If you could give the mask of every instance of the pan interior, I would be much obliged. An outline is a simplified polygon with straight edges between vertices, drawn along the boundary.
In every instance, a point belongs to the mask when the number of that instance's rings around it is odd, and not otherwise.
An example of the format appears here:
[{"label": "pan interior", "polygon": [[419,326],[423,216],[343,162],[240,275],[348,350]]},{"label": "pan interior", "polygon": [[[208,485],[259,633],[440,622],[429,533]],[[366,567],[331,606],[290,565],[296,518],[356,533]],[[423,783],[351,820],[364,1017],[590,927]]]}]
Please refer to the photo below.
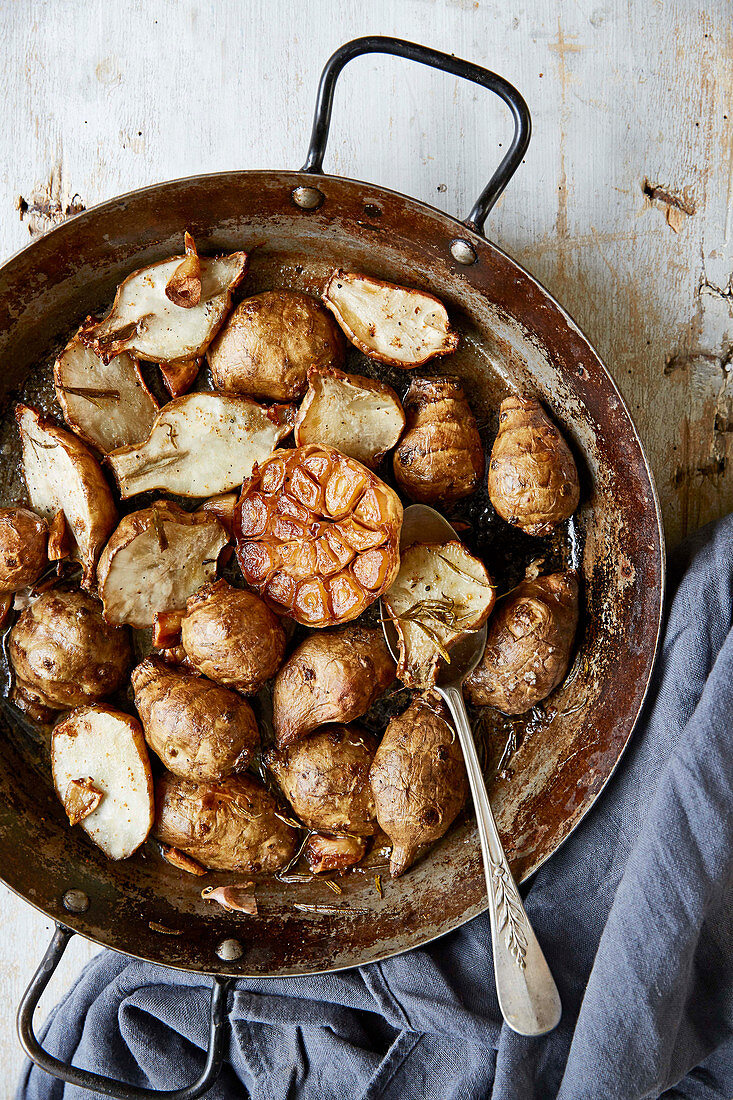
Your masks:
[{"label": "pan interior", "polygon": [[[3,504],[24,500],[12,406],[20,397],[57,416],[51,383],[53,356],[84,316],[109,304],[116,284],[134,268],[181,251],[183,228],[192,229],[203,252],[251,249],[251,266],[243,294],[284,286],[319,293],[336,266],[430,289],[445,301],[462,338],[459,352],[416,372],[457,374],[462,379],[488,454],[496,429],[497,406],[507,393],[529,390],[545,400],[572,446],[581,472],[582,500],[577,516],[550,540],[530,539],[498,520],[483,491],[452,513],[466,542],[483,557],[501,592],[515,585],[530,562],[540,559],[542,572],[573,565],[582,573],[582,619],[570,675],[547,702],[520,719],[474,713],[499,827],[516,876],[523,880],[557,849],[599,794],[624,749],[643,698],[656,644],[661,603],[662,547],[653,485],[632,423],[612,382],[581,333],[538,285],[499,250],[472,236],[479,262],[463,270],[450,257],[449,242],[462,228],[446,216],[403,197],[351,181],[323,178],[324,204],[313,213],[296,210],[289,196],[303,177],[293,173],[238,173],[179,181],[116,200],[64,224],[0,269],[2,388],[0,487]],[[235,881],[237,877],[213,872],[203,881],[164,864],[151,840],[131,860],[112,864],[77,830],[70,830],[51,786],[48,762],[49,730],[27,721],[5,700],[2,713],[4,748],[0,761],[0,872],[4,881],[36,906],[103,944],[169,965],[236,974],[288,975],[357,965],[416,946],[456,927],[485,908],[484,882],[474,822],[469,812],[402,879],[390,881],[383,852],[376,849],[365,867],[341,879],[338,898],[319,881],[283,882],[269,878],[257,883],[258,918],[236,917],[201,899],[202,884]],[[381,367],[350,348],[346,369],[384,379],[404,394],[409,373]],[[366,723],[379,731],[407,699],[398,692],[367,715]],[[91,901],[87,913],[71,917],[60,901],[68,888],[84,889]],[[233,935],[243,943],[243,957],[222,967],[215,954],[216,944]],[[146,503],[135,497],[127,511]]]}]

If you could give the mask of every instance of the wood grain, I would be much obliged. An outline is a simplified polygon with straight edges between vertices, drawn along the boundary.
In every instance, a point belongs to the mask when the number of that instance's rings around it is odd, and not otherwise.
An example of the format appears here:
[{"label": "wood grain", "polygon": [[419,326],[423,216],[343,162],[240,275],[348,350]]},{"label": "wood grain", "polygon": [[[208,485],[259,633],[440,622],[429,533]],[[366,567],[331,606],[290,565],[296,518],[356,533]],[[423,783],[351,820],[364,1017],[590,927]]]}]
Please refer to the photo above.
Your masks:
[{"label": "wood grain", "polygon": [[[655,473],[670,543],[731,508],[733,501],[733,147],[731,111],[733,32],[727,0],[670,3],[642,0],[628,6],[602,0],[519,0],[513,5],[485,0],[372,0],[368,5],[329,0],[253,0],[235,5],[218,0],[85,0],[6,0],[0,6],[0,125],[4,138],[0,167],[0,243],[5,257],[72,210],[167,178],[232,168],[298,167],[304,159],[318,74],[329,53],[347,39],[370,32],[407,37],[494,68],[520,87],[533,113],[534,136],[525,162],[489,221],[488,234],[536,275],[576,319],[602,355],[627,399]],[[351,63],[339,84],[326,169],[410,193],[450,212],[465,215],[506,147],[510,126],[504,109],[483,91],[400,60],[369,57]],[[24,904],[0,890],[3,931],[0,976],[0,1097],[9,1096],[21,1061],[14,1034],[13,1007],[45,947],[50,924]],[[59,989],[95,949],[78,941],[55,989]]]}]

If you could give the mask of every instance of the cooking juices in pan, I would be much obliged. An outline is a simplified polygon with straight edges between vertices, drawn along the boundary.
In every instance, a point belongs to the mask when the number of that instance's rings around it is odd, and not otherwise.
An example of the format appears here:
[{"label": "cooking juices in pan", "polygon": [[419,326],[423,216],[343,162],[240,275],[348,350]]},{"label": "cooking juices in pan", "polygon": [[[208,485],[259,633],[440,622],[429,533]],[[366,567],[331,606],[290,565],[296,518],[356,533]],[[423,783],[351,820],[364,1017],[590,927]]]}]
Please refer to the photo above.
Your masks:
[{"label": "cooking juices in pan", "polygon": [[[488,498],[485,470],[475,493],[442,509],[469,550],[485,563],[500,596],[516,587],[528,573],[545,574],[580,567],[583,535],[575,517],[557,526],[551,535],[541,538],[530,536],[500,518]],[[476,420],[486,463],[497,431],[499,404],[510,391],[499,372],[487,368],[487,356],[480,338],[460,317],[450,318],[461,334],[458,351],[408,371],[376,361],[348,343],[343,370],[389,384],[403,401],[414,379],[445,376],[458,376]],[[488,780],[498,771],[504,779],[511,779],[511,759],[524,738],[548,725],[554,716],[552,698],[520,716],[507,716],[490,707],[471,707],[471,718]],[[3,504],[25,500],[18,437],[11,411],[16,402],[26,403],[61,420],[53,387],[53,361],[65,342],[60,342],[51,356],[29,375],[25,388],[8,396],[0,439],[4,454],[15,460],[3,463],[0,475]],[[318,293],[323,275],[307,278],[299,267],[278,271],[271,268],[252,273],[246,284],[246,296],[282,286]],[[411,694],[396,682],[358,721],[369,733],[381,737],[390,719],[405,709]],[[272,743],[271,710],[271,687],[270,683],[252,700],[261,731],[263,755]],[[37,765],[48,782],[49,738],[46,728],[23,717],[26,735],[34,740],[38,754]],[[154,366],[142,363],[144,380],[161,405],[170,399]],[[146,493],[120,503],[120,513],[125,514],[146,507],[160,493]],[[391,450],[374,470],[379,477],[396,490]],[[129,687],[108,700],[110,705],[135,714]],[[376,603],[357,620],[368,626],[380,626]],[[5,645],[1,660],[5,696],[9,694],[11,678]],[[148,634],[135,631],[135,643],[140,657],[149,649]],[[203,366],[194,389],[212,389],[210,372]],[[290,652],[309,632],[296,624],[289,645]],[[237,583],[237,569],[231,562],[223,574]],[[199,501],[177,499],[182,508],[193,510]],[[280,796],[265,769],[260,770],[270,790]]]}]

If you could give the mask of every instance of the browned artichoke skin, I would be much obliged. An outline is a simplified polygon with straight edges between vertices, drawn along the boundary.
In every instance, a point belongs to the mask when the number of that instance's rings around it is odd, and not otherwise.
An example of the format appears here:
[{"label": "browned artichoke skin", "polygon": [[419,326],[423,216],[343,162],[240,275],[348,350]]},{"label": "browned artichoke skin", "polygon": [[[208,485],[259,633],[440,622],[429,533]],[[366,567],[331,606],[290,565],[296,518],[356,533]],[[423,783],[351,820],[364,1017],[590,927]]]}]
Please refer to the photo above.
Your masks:
[{"label": "browned artichoke skin", "polygon": [[313,833],[309,837],[304,850],[304,854],[310,869],[313,874],[344,871],[360,862],[366,852],[367,842],[364,838],[352,836],[330,836]]},{"label": "browned artichoke skin", "polygon": [[377,740],[373,735],[357,726],[333,724],[315,731],[289,748],[272,753],[268,758],[267,763],[298,818],[311,829],[334,833],[346,833],[358,836],[372,836],[377,829],[374,800],[369,781],[369,772],[377,747]]},{"label": "browned artichoke skin", "polygon": [[303,395],[307,386],[307,368],[312,367],[340,367],[344,359],[344,338],[334,319],[318,300],[307,294],[289,290],[271,290],[246,299],[239,304],[207,352],[215,388],[225,392],[244,394],[277,401],[290,401]]},{"label": "browned artichoke skin", "polygon": [[187,601],[187,613],[181,624],[182,645],[190,664],[209,679],[247,694],[253,694],[276,673],[283,659],[286,641],[285,632],[279,619],[258,596],[251,592],[231,586],[222,578],[202,587]]},{"label": "browned artichoke skin", "polygon": [[156,814],[153,833],[160,842],[178,849],[210,869],[272,874],[289,862],[295,852],[298,833],[276,815],[277,805],[271,795],[258,783],[247,775],[231,776],[220,782],[197,783],[177,777],[166,771],[156,782]]},{"label": "browned artichoke skin", "polygon": [[195,781],[218,780],[246,766],[259,742],[259,735],[254,714],[248,703],[236,693],[195,674],[170,668],[158,658],[149,657],[133,670],[131,681],[147,744],[173,773]]},{"label": "browned artichoke skin", "polygon": [[23,702],[33,700],[54,710],[62,710],[97,701],[113,693],[122,685],[131,663],[131,648],[126,628],[110,625],[103,619],[101,603],[79,590],[52,589],[42,593],[21,615],[10,632],[9,655]]},{"label": "browned artichoke skin", "polygon": [[273,693],[273,723],[277,744],[281,747],[292,743],[319,726],[331,722],[348,723],[362,716],[395,679],[395,665],[387,647],[382,631],[357,625],[341,630],[327,630],[308,636],[292,654],[276,676]]},{"label": "browned artichoke skin", "polygon": [[466,679],[464,687],[467,698],[476,705],[489,705],[507,714],[522,714],[546,698],[565,677],[577,627],[579,608],[579,587],[576,573],[569,571],[526,581],[499,603],[489,624],[485,650],[479,665]]},{"label": "browned artichoke skin", "polygon": [[48,530],[46,522],[32,511],[22,507],[0,508],[0,593],[14,592],[27,585],[31,585],[39,578],[47,563],[47,542]]},{"label": "browned artichoke skin", "polygon": [[488,490],[491,501],[501,517],[531,535],[542,536],[549,534],[558,523],[570,517],[578,507],[580,491],[577,467],[566,441],[535,398],[516,395],[505,399],[500,406],[499,429],[489,461]]},{"label": "browned artichoke skin", "polygon": [[476,422],[459,380],[452,377],[414,378],[403,401],[408,425],[395,452],[393,461],[395,477],[400,488],[415,501],[426,503],[448,503],[468,496],[478,488],[484,469],[484,454]]},{"label": "browned artichoke skin", "polygon": [[443,708],[418,698],[400,715],[390,722],[373,761],[370,776],[378,823],[392,841],[391,874],[395,877],[403,873],[413,862],[420,848],[437,840],[445,834],[464,805],[468,793],[467,780],[461,748],[454,731],[443,716]]}]

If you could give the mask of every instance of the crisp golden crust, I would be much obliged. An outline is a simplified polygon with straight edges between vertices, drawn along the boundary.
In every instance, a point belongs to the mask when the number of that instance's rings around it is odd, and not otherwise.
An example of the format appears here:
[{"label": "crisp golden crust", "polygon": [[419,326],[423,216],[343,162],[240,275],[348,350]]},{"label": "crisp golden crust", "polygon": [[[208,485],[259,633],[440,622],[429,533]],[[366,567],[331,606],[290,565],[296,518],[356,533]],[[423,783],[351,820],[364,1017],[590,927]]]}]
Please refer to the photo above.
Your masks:
[{"label": "crisp golden crust", "polygon": [[47,563],[47,551],[48,529],[46,522],[26,507],[0,508],[0,593],[14,592],[23,587],[34,583],[42,573]]},{"label": "crisp golden crust", "polygon": [[567,443],[535,398],[516,395],[505,399],[500,406],[499,431],[490,456],[488,479],[488,491],[492,503],[501,517],[531,535],[540,536],[549,534],[558,523],[570,517],[578,507],[580,492],[577,468]]},{"label": "crisp golden crust", "polygon": [[297,741],[318,726],[333,722],[347,723],[361,717],[395,679],[395,666],[381,630],[354,625],[341,630],[318,632],[307,637],[290,656],[277,675],[273,691],[273,725],[278,746],[282,747]]},{"label": "crisp golden crust", "polygon": [[279,668],[284,655],[286,637],[281,622],[259,597],[251,592],[233,587],[222,579],[200,588],[187,602],[187,612],[181,623],[181,641],[188,661],[197,670],[215,682],[233,687],[245,694],[254,694]]},{"label": "crisp golden crust", "polygon": [[319,729],[289,748],[268,754],[267,763],[297,816],[308,828],[333,833],[346,833],[357,836],[372,836],[377,829],[373,794],[369,782],[369,771],[377,746],[377,738],[359,727],[335,724]]},{"label": "crisp golden crust", "polygon": [[214,386],[225,392],[246,394],[275,401],[288,401],[301,397],[305,390],[308,367],[340,367],[344,358],[344,339],[333,319],[318,300],[307,294],[289,290],[272,290],[248,298],[238,305],[207,353]]},{"label": "crisp golden crust", "polygon": [[310,445],[295,449],[277,451],[258,467],[243,490],[236,513],[238,561],[246,582],[259,591],[273,606],[308,627],[334,626],[357,618],[392,582],[399,567],[399,540],[403,510],[396,493],[363,465],[326,446]]},{"label": "crisp golden crust", "polygon": [[131,661],[130,642],[125,628],[111,625],[103,619],[101,603],[79,590],[52,589],[44,592],[21,615],[10,632],[9,653],[21,699],[34,701],[52,710],[61,710],[97,701],[117,690],[125,680]]},{"label": "crisp golden crust", "polygon": [[484,454],[476,422],[459,380],[451,377],[414,378],[403,401],[407,418],[407,428],[395,452],[393,461],[395,477],[399,486],[411,499],[423,503],[449,503],[470,495],[478,487],[484,468]]},{"label": "crisp golden crust", "polygon": [[195,674],[169,668],[159,659],[149,657],[134,669],[131,678],[135,701],[148,744],[173,774],[196,781],[221,780],[232,772],[246,767],[259,743],[259,734],[254,714],[249,704],[236,693]]},{"label": "crisp golden crust", "polygon": [[295,853],[298,833],[278,815],[276,802],[264,788],[248,775],[231,776],[220,782],[194,783],[165,772],[157,782],[155,791],[156,813],[153,831],[158,840],[183,852],[208,868],[253,873],[273,873],[288,863]]},{"label": "crisp golden crust", "polygon": [[421,846],[432,843],[444,835],[464,805],[468,791],[463,755],[454,731],[444,718],[442,708],[417,698],[404,712],[390,722],[372,763],[370,778],[379,826],[387,833],[393,845],[390,863],[391,874],[396,877],[410,867]]},{"label": "crisp golden crust", "polygon": [[489,705],[507,714],[522,714],[547,697],[565,676],[578,622],[578,582],[575,572],[564,572],[526,581],[499,603],[489,625],[486,646],[481,662],[465,681],[464,689],[470,702],[479,705]]}]

